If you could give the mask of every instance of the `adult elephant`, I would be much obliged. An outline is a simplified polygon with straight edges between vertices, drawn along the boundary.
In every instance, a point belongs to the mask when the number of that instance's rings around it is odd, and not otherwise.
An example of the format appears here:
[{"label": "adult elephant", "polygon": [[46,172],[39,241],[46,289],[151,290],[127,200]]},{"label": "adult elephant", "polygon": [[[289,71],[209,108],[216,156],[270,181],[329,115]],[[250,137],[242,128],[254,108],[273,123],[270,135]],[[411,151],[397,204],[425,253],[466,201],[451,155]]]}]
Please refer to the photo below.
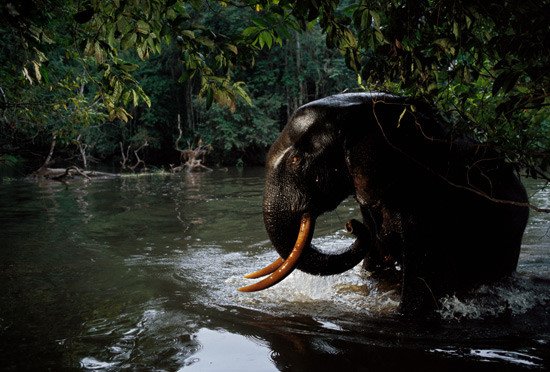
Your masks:
[{"label": "adult elephant", "polygon": [[[528,215],[526,191],[512,169],[489,146],[458,136],[445,127],[429,107],[406,98],[382,93],[351,93],[336,95],[306,104],[296,111],[268,153],[266,181],[263,206],[264,221],[270,239],[281,258],[266,268],[248,276],[254,278],[271,274],[258,283],[239,289],[243,291],[256,291],[270,286],[281,280],[295,268],[311,274],[330,275],[349,270],[363,260],[365,268],[379,277],[394,281],[401,290],[401,312],[416,313],[435,309],[440,296],[467,290],[479,284],[501,279],[515,271]],[[358,238],[347,250],[335,254],[323,253],[311,244],[316,217],[335,208],[351,194],[360,205],[363,222],[352,220],[346,225]]]}]

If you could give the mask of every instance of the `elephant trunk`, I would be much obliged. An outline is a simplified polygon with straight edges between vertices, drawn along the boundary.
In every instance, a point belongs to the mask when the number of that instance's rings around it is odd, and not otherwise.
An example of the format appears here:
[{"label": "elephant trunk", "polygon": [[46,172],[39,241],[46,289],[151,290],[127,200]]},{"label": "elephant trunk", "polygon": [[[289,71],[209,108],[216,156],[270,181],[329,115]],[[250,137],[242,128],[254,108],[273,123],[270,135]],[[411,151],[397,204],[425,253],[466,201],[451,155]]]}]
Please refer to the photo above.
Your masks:
[{"label": "elephant trunk", "polygon": [[370,232],[361,222],[354,219],[346,222],[346,229],[357,238],[346,250],[334,254],[322,252],[318,250],[312,243],[303,253],[297,267],[300,270],[313,275],[332,275],[342,273],[351,269],[361,262],[365,258],[371,237]]},{"label": "elephant trunk", "polygon": [[[310,243],[304,249],[300,259],[297,265],[297,269],[310,274],[317,275],[332,275],[341,273],[351,269],[364,259],[370,240],[370,232],[363,224],[356,220],[348,221],[346,228],[357,237],[353,244],[343,251],[334,254],[322,252]],[[298,234],[301,216],[292,215],[292,214],[283,215],[279,212],[275,214],[264,211],[264,222],[269,237],[274,247],[281,257],[285,259],[291,252]],[[311,236],[313,236],[315,225],[315,217],[312,216],[312,227]]]},{"label": "elephant trunk", "polygon": [[[369,230],[357,220],[351,220],[346,225],[346,229],[357,238],[351,246],[343,252],[336,254],[330,254],[319,251],[311,242],[315,224],[315,219],[305,212],[298,223],[288,216],[284,219],[286,226],[281,224],[281,219],[274,220],[269,214],[265,214],[264,218],[269,236],[275,248],[281,257],[270,265],[256,272],[246,275],[247,278],[257,278],[266,275],[270,276],[255,284],[240,288],[241,291],[248,292],[261,290],[269,287],[284,279],[296,268],[307,273],[317,275],[331,275],[344,272],[354,267],[364,258],[371,238]],[[298,238],[293,239],[294,235]]]}]

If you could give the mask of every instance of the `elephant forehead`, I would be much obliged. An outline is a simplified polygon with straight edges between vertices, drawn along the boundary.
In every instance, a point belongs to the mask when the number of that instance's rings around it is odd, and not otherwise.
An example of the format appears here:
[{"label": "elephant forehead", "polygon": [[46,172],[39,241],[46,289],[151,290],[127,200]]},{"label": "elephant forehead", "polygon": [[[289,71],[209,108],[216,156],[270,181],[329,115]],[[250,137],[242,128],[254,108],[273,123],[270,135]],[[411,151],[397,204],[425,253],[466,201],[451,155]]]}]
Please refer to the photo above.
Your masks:
[{"label": "elephant forehead", "polygon": [[289,134],[290,140],[294,142],[298,140],[300,136],[307,132],[312,125],[320,119],[320,114],[317,110],[311,109],[302,109],[296,113],[289,124]]}]

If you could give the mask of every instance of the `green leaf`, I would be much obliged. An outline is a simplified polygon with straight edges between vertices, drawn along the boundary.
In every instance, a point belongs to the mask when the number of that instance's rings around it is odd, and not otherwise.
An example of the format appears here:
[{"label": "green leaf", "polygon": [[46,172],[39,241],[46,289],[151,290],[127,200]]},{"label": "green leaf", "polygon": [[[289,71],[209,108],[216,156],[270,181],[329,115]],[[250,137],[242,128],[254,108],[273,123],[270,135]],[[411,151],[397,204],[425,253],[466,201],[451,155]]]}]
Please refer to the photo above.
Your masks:
[{"label": "green leaf", "polygon": [[124,63],[120,65],[120,68],[126,72],[132,72],[138,69],[139,66],[136,64],[128,63]]},{"label": "green leaf", "polygon": [[259,30],[259,28],[255,26],[251,26],[246,28],[242,31],[242,35],[245,37],[247,37],[258,34]]},{"label": "green leaf", "polygon": [[122,16],[120,17],[119,17],[116,23],[118,32],[123,35],[128,34],[132,27],[127,20],[126,17]]},{"label": "green leaf", "polygon": [[398,129],[400,126],[401,122],[407,111],[407,107],[405,107],[399,117],[397,125]]},{"label": "green leaf", "polygon": [[151,101],[150,97],[143,92],[144,91],[140,89],[141,97],[147,106],[148,107],[150,108],[151,106]]},{"label": "green leaf", "polygon": [[208,38],[204,37],[200,37],[196,39],[203,45],[210,49],[214,49],[215,47],[215,45],[213,41]]},{"label": "green leaf", "polygon": [[149,46],[150,50],[154,51],[156,47],[155,39],[149,36],[146,40],[146,44]]},{"label": "green leaf", "polygon": [[174,9],[168,9],[166,12],[166,18],[169,20],[174,20],[177,16],[177,15]]},{"label": "green leaf", "polygon": [[132,88],[131,92],[132,94],[133,106],[136,107],[137,107],[139,102],[139,98],[138,93],[134,90]]},{"label": "green leaf", "polygon": [[112,24],[108,26],[109,28],[109,30],[107,36],[107,41],[109,45],[111,48],[115,48],[116,41],[115,38],[115,32],[116,30],[114,25]]},{"label": "green leaf", "polygon": [[185,17],[189,15],[188,14],[184,4],[181,2],[177,1],[173,6],[174,11],[181,16]]},{"label": "green leaf", "polygon": [[370,11],[370,15],[371,14],[375,24],[376,29],[378,29],[379,30],[381,26],[381,21],[380,16],[378,12]]},{"label": "green leaf", "polygon": [[364,10],[361,15],[360,25],[361,29],[362,29],[366,30],[370,28],[372,23],[370,13],[368,9],[364,9]]},{"label": "green leaf", "polygon": [[236,46],[232,44],[226,44],[226,48],[230,51],[236,55],[238,54],[238,50]]},{"label": "green leaf", "polygon": [[123,50],[126,50],[134,47],[136,43],[137,39],[137,34],[135,33],[129,33],[125,35],[124,35],[122,39],[121,40],[121,46]]},{"label": "green leaf", "polygon": [[40,71],[42,76],[45,83],[48,84],[50,83],[49,74],[49,73],[48,69],[43,66],[45,65],[41,65],[40,67]]},{"label": "green leaf", "polygon": [[448,38],[442,38],[435,40],[433,43],[441,47],[445,52],[449,54],[454,55],[456,50],[454,46]]},{"label": "green leaf", "polygon": [[378,30],[376,30],[375,33],[376,40],[380,43],[383,43],[384,41],[384,35]]},{"label": "green leaf", "polygon": [[465,17],[466,21],[466,26],[469,30],[472,24],[472,19],[468,16]]},{"label": "green leaf", "polygon": [[148,49],[146,45],[139,45],[136,47],[136,51],[140,59],[145,60],[149,57],[149,54]]},{"label": "green leaf", "polygon": [[120,107],[115,110],[115,117],[126,123],[127,123],[130,115],[129,115],[127,111]]},{"label": "green leaf", "polygon": [[123,101],[124,105],[128,105],[130,98],[130,96],[131,92],[129,91],[125,91],[122,95],[122,103]]},{"label": "green leaf", "polygon": [[270,32],[265,30],[260,33],[258,37],[260,45],[260,47],[264,48],[262,47],[265,45],[267,45],[270,50],[272,45],[273,40],[272,36]]},{"label": "green leaf", "polygon": [[193,31],[189,30],[185,30],[181,31],[181,32],[183,36],[184,35],[190,39],[195,39],[195,35]]},{"label": "green leaf", "polygon": [[150,32],[150,28],[149,24],[142,20],[138,20],[136,24],[136,31],[143,34],[147,34]]},{"label": "green leaf", "polygon": [[32,63],[34,71],[34,75],[35,75],[37,81],[41,81],[42,77],[40,70],[40,65],[35,61],[32,62]]},{"label": "green leaf", "polygon": [[254,105],[253,104],[252,100],[244,88],[244,83],[242,82],[235,82],[237,83],[233,84],[233,87],[236,93],[250,106]]},{"label": "green leaf", "polygon": [[458,23],[455,20],[453,23],[453,33],[456,39],[458,40],[460,37],[460,31]]}]

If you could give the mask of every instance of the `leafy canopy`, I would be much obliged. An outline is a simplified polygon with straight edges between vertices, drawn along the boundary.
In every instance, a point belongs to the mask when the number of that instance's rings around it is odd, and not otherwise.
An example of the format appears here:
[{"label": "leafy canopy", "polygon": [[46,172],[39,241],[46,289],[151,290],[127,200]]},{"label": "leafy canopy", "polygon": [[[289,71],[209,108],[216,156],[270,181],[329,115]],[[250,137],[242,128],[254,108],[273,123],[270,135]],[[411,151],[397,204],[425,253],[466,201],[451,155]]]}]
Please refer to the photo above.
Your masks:
[{"label": "leafy canopy", "polygon": [[[66,111],[65,117],[99,121],[91,112],[104,110],[109,119],[129,120],[128,106],[151,102],[136,78],[138,64],[129,57],[135,55],[142,61],[161,52],[166,44],[176,45],[180,52],[183,70],[179,78],[181,83],[188,81],[199,82],[199,94],[205,99],[207,107],[216,102],[235,110],[238,98],[251,102],[243,84],[236,79],[239,67],[253,65],[261,50],[283,45],[298,30],[312,29],[315,24],[319,25],[328,45],[338,49],[365,89],[386,90],[419,97],[435,103],[455,128],[492,144],[509,160],[528,170],[530,175],[547,178],[550,164],[549,63],[550,24],[546,21],[550,0],[506,0],[502,1],[442,0],[232,0],[228,1],[140,0],[85,1],[29,0],[4,2],[0,7],[2,45],[0,77],[3,87],[19,87],[21,83],[34,84],[41,82],[62,88],[53,105]],[[206,28],[202,15],[208,12],[213,21],[226,7],[246,11],[245,21],[229,30]],[[62,59],[72,61],[71,73],[66,81],[52,81],[51,72],[56,66],[49,53],[54,43],[66,48]],[[93,98],[81,98],[67,105],[79,85],[93,86]]]}]

